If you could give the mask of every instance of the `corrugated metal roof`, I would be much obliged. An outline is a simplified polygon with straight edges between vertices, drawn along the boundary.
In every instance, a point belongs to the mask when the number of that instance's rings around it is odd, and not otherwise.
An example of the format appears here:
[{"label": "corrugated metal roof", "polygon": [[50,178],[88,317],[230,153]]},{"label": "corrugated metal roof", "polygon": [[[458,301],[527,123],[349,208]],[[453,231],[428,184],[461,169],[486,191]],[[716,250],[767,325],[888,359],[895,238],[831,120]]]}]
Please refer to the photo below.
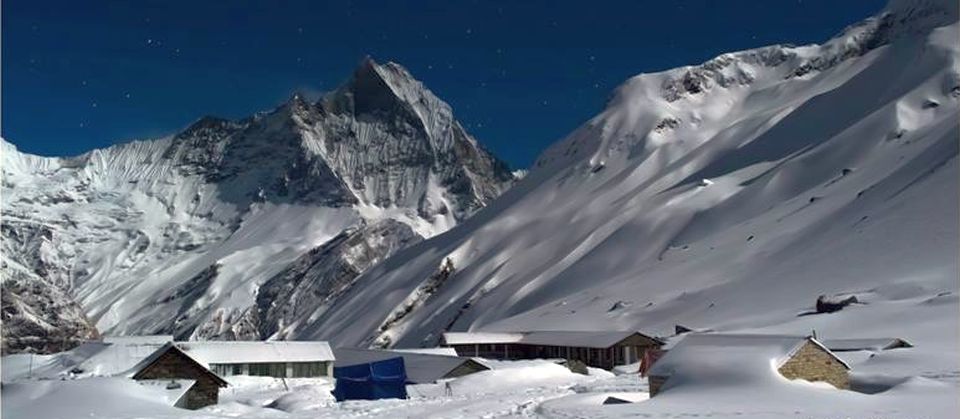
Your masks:
[{"label": "corrugated metal roof", "polygon": [[335,356],[328,343],[324,341],[187,341],[185,342],[176,342],[177,347],[204,365],[217,364],[256,363],[283,362],[308,362],[335,361]]}]

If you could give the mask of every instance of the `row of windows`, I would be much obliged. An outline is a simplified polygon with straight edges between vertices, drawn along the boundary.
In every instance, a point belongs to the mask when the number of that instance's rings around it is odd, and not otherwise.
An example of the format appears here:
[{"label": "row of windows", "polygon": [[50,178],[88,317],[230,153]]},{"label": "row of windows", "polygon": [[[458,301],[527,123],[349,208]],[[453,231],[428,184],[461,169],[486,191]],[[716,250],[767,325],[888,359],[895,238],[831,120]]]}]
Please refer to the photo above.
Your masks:
[{"label": "row of windows", "polygon": [[565,358],[576,359],[586,362],[591,365],[611,365],[619,363],[629,363],[639,361],[642,349],[636,346],[617,346],[609,348],[594,348],[504,344],[478,344],[474,345],[457,345],[457,351],[461,356],[475,356],[497,358],[520,359],[547,358]]},{"label": "row of windows", "polygon": [[248,375],[253,376],[263,376],[282,377],[286,377],[286,363],[259,363],[255,364],[248,364]]},{"label": "row of windows", "polygon": [[[235,364],[211,364],[211,368],[213,372],[221,376],[243,375],[258,376],[266,376],[282,378],[289,377],[314,377],[327,375],[327,362],[301,362],[301,363],[257,363]],[[291,366],[290,371],[293,374],[288,374],[288,364]]]},{"label": "row of windows", "polygon": [[319,362],[312,362],[310,363],[293,363],[292,374],[293,372],[293,377],[311,377],[322,376],[326,374],[326,367],[325,363]]}]

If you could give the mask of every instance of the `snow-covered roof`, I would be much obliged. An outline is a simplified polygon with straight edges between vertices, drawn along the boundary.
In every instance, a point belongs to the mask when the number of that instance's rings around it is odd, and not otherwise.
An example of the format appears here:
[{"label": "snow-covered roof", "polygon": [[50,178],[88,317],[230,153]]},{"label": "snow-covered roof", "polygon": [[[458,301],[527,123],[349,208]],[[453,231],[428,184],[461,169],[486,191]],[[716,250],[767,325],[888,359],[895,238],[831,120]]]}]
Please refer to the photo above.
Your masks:
[{"label": "snow-covered roof", "polygon": [[[720,381],[727,380],[733,381],[754,378],[769,377],[798,350],[808,341],[819,346],[832,355],[830,351],[815,339],[806,336],[747,334],[703,334],[695,333],[688,335],[680,341],[653,365],[648,375],[669,377],[676,376],[695,381],[702,381],[716,378]],[[848,368],[847,364],[834,355],[839,362]]]},{"label": "snow-covered roof", "polygon": [[199,362],[207,366],[211,364],[257,363],[282,362],[304,362],[335,361],[334,353],[327,342],[323,341],[189,341],[175,343],[179,348]]},{"label": "snow-covered roof", "polygon": [[895,338],[864,338],[862,339],[828,339],[822,341],[823,345],[833,351],[852,351],[865,350],[878,351],[902,347],[912,347],[913,345],[903,339]]},{"label": "snow-covered roof", "polygon": [[[496,344],[507,343],[595,348],[607,348],[635,334],[645,335],[636,331],[535,331],[531,332],[511,332],[507,333],[487,332],[472,332],[444,333],[444,342],[448,345],[479,344]],[[659,341],[655,338],[647,336],[651,339]]]},{"label": "snow-covered roof", "polygon": [[[409,383],[431,383],[447,377],[450,372],[464,364],[474,362],[471,358],[463,357],[383,350],[356,349],[350,348],[336,348],[337,366],[346,366],[370,363],[400,356],[404,359],[404,364]],[[488,369],[487,367],[477,363],[481,369]]]},{"label": "snow-covered roof", "polygon": [[102,342],[104,343],[128,345],[151,345],[160,346],[168,342],[172,342],[174,339],[172,335],[141,335],[139,336],[102,336]]},{"label": "snow-covered roof", "polygon": [[[636,331],[539,331],[535,332],[530,332],[524,336],[520,343],[536,345],[550,345],[576,347],[599,348],[607,348],[635,334],[646,336]],[[654,338],[650,337],[650,339],[657,340]]]},{"label": "snow-covered roof", "polygon": [[483,344],[518,343],[524,337],[524,333],[477,332],[451,332],[443,334],[443,340],[448,345],[475,344]]},{"label": "snow-covered roof", "polygon": [[96,341],[86,342],[79,347],[75,351],[82,360],[75,368],[82,374],[101,376],[113,376],[127,373],[143,360],[148,357],[160,348],[164,346],[163,342],[157,344],[155,340],[118,339],[111,342],[103,341]]},{"label": "snow-covered roof", "polygon": [[424,354],[433,355],[450,356],[455,357],[459,356],[455,349],[451,347],[437,347],[433,348],[411,348],[399,349],[395,348],[389,350],[394,352],[409,353]]}]

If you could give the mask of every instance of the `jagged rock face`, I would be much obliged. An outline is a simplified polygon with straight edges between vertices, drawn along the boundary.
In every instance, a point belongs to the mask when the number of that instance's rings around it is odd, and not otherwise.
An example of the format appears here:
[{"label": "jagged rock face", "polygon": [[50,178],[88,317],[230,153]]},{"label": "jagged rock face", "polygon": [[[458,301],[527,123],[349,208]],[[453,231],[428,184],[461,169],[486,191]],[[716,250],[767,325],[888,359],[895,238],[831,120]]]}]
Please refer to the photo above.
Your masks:
[{"label": "jagged rock face", "polygon": [[3,276],[1,295],[2,311],[2,354],[21,352],[43,353],[70,349],[84,339],[95,337],[97,332],[94,326],[89,322],[80,306],[65,292],[72,286],[70,266],[63,263],[73,256],[68,249],[60,246],[60,237],[54,229],[45,225],[20,222],[16,220],[5,220],[0,227],[3,236],[1,252],[5,255],[17,254],[22,256],[19,262],[0,260]]},{"label": "jagged rock face", "polygon": [[83,340],[97,337],[98,333],[95,327],[89,322],[80,306],[60,287],[40,277],[37,272],[28,272],[21,266],[16,266],[4,260],[0,264],[4,273],[0,296],[2,303],[2,354],[23,352],[38,353],[47,353],[71,349]]},{"label": "jagged rock face", "polygon": [[[361,251],[367,254],[349,256],[351,269],[359,272],[415,239],[436,235],[466,218],[509,187],[515,179],[506,166],[479,146],[453,118],[451,109],[397,64],[378,64],[366,59],[347,83],[315,104],[296,96],[278,108],[237,121],[205,117],[178,134],[163,139],[127,143],[69,158],[44,158],[21,153],[3,141],[3,262],[18,266],[75,301],[103,333],[172,333],[182,337],[258,338],[261,323],[257,296],[262,284],[284,271],[302,255],[347,231],[362,235],[385,229],[398,237],[359,248],[331,245],[330,261],[338,251]],[[334,280],[322,280],[310,286],[321,287]]]},{"label": "jagged rock face", "polygon": [[[364,202],[382,206],[393,205],[418,208],[424,217],[443,215],[450,211],[459,219],[484,205],[502,192],[502,184],[511,181],[512,177],[505,165],[486,152],[468,135],[454,118],[449,107],[427,91],[400,66],[393,64],[378,66],[368,59],[358,68],[351,82],[327,97],[319,104],[330,114],[322,137],[328,139],[324,144],[323,153],[328,156],[344,179]],[[430,199],[430,187],[442,186],[447,192],[440,203]],[[477,182],[476,179],[490,179],[494,181]]]},{"label": "jagged rock face", "polygon": [[[1,290],[3,310],[2,323],[3,340],[2,345],[2,354],[26,352],[35,353],[45,353],[58,352],[71,349],[85,340],[97,338],[98,333],[95,327],[88,321],[79,305],[68,295],[58,288],[39,278],[26,276],[22,277],[11,276],[4,279]],[[5,271],[9,268],[4,264]]]},{"label": "jagged rock face", "polygon": [[285,338],[298,335],[300,328],[309,329],[312,325],[308,319],[322,313],[329,304],[352,287],[357,277],[372,266],[386,259],[399,250],[422,240],[409,226],[390,219],[346,231],[302,256],[285,270],[264,283],[257,297],[260,338]]}]

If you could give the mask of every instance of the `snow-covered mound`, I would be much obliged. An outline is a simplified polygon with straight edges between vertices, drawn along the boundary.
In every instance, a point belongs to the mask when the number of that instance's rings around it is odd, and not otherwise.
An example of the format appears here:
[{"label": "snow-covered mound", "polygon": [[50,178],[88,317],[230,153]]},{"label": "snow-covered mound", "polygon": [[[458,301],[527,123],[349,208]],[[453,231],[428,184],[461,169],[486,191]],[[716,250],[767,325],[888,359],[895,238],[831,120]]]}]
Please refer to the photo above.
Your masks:
[{"label": "snow-covered mound", "polygon": [[[620,87],[604,111],[545,152],[521,182],[475,216],[446,233],[402,251],[365,273],[336,303],[311,314],[316,327],[310,337],[334,339],[340,345],[392,344],[400,347],[433,345],[444,331],[488,330],[633,329],[669,335],[676,323],[699,329],[807,334],[814,328],[822,338],[902,337],[929,352],[911,361],[914,373],[957,372],[958,310],[958,97],[960,93],[957,4],[945,1],[896,1],[876,16],[849,28],[822,45],[768,47],[723,55],[700,65],[633,77]],[[860,301],[831,314],[817,314],[814,305],[820,294],[832,298],[856,295]],[[438,282],[435,274],[449,262],[456,270]]]},{"label": "snow-covered mound", "polygon": [[[236,122],[206,117],[176,135],[156,140],[131,142],[69,158],[44,158],[21,153],[10,142],[2,142],[4,350],[44,350],[43,341],[53,338],[58,343],[92,336],[98,330],[114,334],[174,333],[179,338],[267,338],[274,333],[296,338],[296,331],[287,329],[304,307],[316,307],[347,289],[356,275],[402,247],[448,229],[491,201],[513,182],[512,172],[466,133],[447,106],[396,63],[378,64],[367,58],[345,85],[313,104],[296,95],[278,108]],[[339,264],[324,271],[309,270],[309,279],[300,279],[298,268],[314,257]],[[316,284],[320,293],[300,292],[288,283]],[[267,282],[272,298],[258,300],[258,291]]]}]

